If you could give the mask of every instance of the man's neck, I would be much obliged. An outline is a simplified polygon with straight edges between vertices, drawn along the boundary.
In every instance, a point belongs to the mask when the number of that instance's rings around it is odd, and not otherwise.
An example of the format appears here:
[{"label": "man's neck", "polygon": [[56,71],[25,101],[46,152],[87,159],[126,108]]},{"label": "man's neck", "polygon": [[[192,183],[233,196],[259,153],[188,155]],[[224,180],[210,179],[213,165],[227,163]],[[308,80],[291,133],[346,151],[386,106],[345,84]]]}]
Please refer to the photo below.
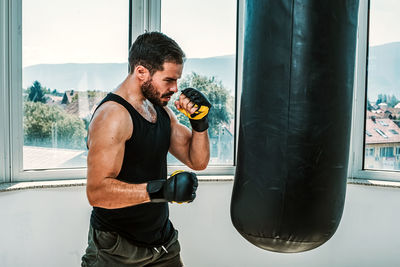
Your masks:
[{"label": "man's neck", "polygon": [[117,89],[113,92],[121,96],[126,100],[132,104],[141,105],[148,105],[147,102],[151,103],[144,97],[144,96],[141,89],[140,84],[133,75],[129,74],[126,78],[117,88]]}]

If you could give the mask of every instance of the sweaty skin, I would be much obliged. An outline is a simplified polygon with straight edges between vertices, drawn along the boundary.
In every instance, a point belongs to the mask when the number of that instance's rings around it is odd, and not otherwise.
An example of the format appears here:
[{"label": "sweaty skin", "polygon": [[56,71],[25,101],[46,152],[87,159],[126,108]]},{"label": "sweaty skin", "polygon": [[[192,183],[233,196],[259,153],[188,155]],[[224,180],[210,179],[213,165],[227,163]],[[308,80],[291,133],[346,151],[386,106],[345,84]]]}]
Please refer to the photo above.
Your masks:
[{"label": "sweaty skin", "polygon": [[[121,170],[124,155],[125,143],[131,136],[134,129],[132,120],[127,110],[118,103],[110,101],[100,106],[93,118],[89,127],[88,144],[89,151],[87,161],[87,194],[89,202],[92,206],[110,209],[121,208],[151,202],[146,189],[147,183],[137,184],[129,184],[115,179]],[[165,61],[162,71],[157,71],[151,76],[149,70],[139,64],[134,70],[113,93],[122,97],[132,105],[146,120],[154,123],[157,119],[157,114],[153,105],[142,93],[142,85],[151,82],[156,94],[161,102],[165,104],[171,99],[171,94],[177,92],[177,80],[181,77],[183,65]],[[179,123],[175,115],[169,107],[163,106],[171,118],[171,136],[169,152],[190,168],[194,170],[202,170],[206,168],[210,157],[208,131],[196,132]],[[181,94],[175,104],[175,108],[182,108],[191,114],[196,111],[194,104]]]}]

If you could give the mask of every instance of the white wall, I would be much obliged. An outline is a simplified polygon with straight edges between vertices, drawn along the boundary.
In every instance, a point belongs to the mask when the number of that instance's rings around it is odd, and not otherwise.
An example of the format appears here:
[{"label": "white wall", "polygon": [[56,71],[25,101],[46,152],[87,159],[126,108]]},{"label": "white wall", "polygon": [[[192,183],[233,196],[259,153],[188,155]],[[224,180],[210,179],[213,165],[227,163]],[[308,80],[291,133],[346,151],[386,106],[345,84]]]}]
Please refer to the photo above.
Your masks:
[{"label": "white wall", "polygon": [[[389,267],[400,267],[400,189],[355,185],[348,185],[347,197],[344,214],[338,230],[331,240],[320,247],[311,251],[295,254],[282,254],[265,251],[254,246],[242,238],[233,227],[230,220],[229,209],[232,186],[232,182],[201,182],[196,201],[190,204],[171,204],[171,219],[180,232],[180,240],[182,247],[182,257],[187,267],[224,267],[270,266],[277,267],[285,266],[308,267],[325,266],[346,267],[374,267],[378,266]],[[7,267],[48,267],[63,267],[80,266],[80,258],[86,246],[90,208],[86,200],[84,187],[25,190],[0,193],[0,267]]]}]

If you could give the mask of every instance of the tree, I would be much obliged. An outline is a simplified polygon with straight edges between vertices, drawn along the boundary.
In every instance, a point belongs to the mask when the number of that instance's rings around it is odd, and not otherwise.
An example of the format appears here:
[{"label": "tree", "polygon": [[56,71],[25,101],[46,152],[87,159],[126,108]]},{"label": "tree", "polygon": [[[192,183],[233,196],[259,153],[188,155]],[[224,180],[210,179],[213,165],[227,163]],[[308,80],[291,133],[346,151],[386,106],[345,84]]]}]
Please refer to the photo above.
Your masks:
[{"label": "tree", "polygon": [[50,146],[54,144],[55,139],[57,143],[57,147],[63,147],[81,149],[85,147],[84,139],[86,136],[86,132],[84,122],[79,117],[68,114],[66,114],[63,110],[56,106],[51,106],[38,102],[25,102],[24,107],[24,136],[25,144],[30,145]]},{"label": "tree", "polygon": [[370,111],[372,110],[372,106],[368,98],[367,101],[367,110]]},{"label": "tree", "polygon": [[399,100],[395,97],[397,96],[394,95],[386,97],[388,98],[387,100],[388,102],[387,101],[388,106],[392,108],[396,106],[399,102]]},{"label": "tree", "polygon": [[[210,125],[209,129],[209,133],[211,137],[215,137],[219,135],[221,129],[221,125],[225,124],[229,125],[233,116],[233,97],[229,95],[229,93],[225,87],[223,86],[222,82],[212,77],[203,76],[193,72],[190,74],[185,76],[180,83],[179,90],[183,90],[184,88],[191,87],[195,88],[202,92],[208,99],[211,103],[212,107],[209,114],[209,121]],[[172,109],[177,116],[180,122],[185,125],[189,127],[190,123],[188,119],[180,112],[174,107],[170,109]],[[173,101],[171,101],[169,106],[173,106]]]},{"label": "tree", "polygon": [[397,96],[393,95],[379,94],[376,103],[378,105],[382,103],[386,103],[388,106],[388,107],[392,108],[397,105],[398,102],[399,104],[399,100],[395,97]]},{"label": "tree", "polygon": [[33,85],[28,88],[29,95],[28,96],[28,100],[34,102],[38,102],[45,103],[46,101],[45,97],[46,89],[41,86],[40,82],[36,80],[36,81],[33,82]]}]

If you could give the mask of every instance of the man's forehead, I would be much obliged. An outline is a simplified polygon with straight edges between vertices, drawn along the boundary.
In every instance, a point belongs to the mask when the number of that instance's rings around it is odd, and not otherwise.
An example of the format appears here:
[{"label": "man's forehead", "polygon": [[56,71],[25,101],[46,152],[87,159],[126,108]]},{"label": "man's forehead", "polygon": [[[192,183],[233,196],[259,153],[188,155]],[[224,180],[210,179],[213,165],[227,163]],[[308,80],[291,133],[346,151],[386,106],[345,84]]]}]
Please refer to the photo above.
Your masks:
[{"label": "man's forehead", "polygon": [[165,62],[163,65],[163,71],[157,71],[163,76],[168,76],[172,78],[180,78],[183,68],[183,64],[179,64],[171,62]]},{"label": "man's forehead", "polygon": [[179,70],[183,68],[183,64],[176,63],[172,62],[164,62],[163,66],[164,70]]}]

